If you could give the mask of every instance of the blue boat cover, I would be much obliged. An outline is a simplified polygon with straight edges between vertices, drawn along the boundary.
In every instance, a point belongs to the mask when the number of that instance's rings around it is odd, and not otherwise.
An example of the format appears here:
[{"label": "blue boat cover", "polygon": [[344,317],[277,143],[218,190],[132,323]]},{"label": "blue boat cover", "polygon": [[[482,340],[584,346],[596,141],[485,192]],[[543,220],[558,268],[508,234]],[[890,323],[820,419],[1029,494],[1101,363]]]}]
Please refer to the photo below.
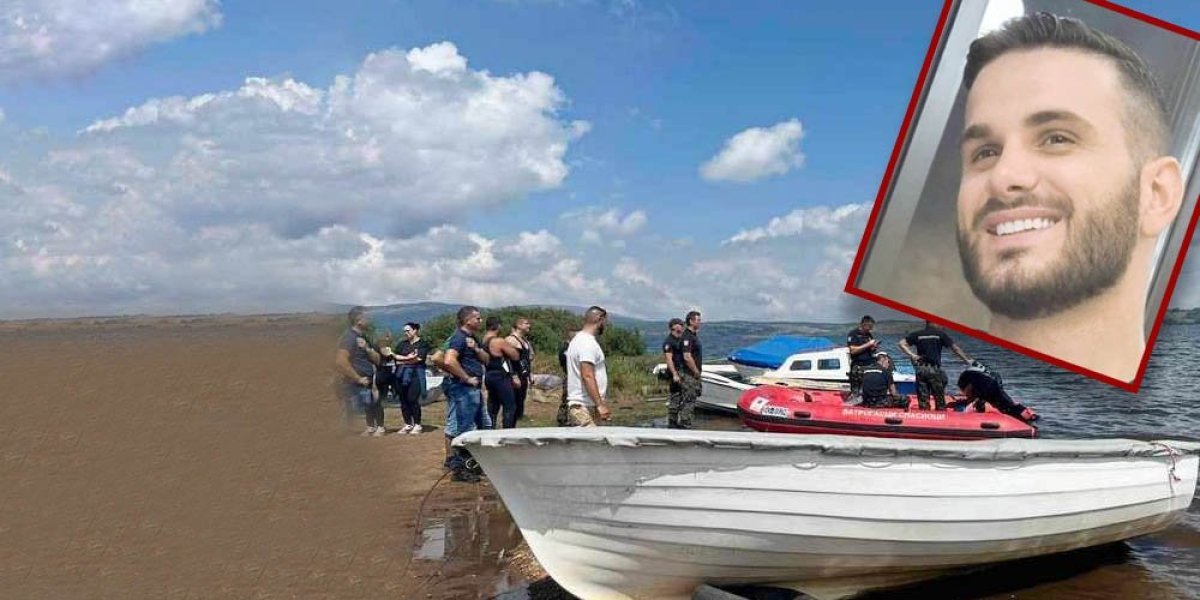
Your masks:
[{"label": "blue boat cover", "polygon": [[835,344],[827,338],[783,335],[769,338],[753,345],[736,350],[728,357],[731,362],[753,367],[776,369],[791,355],[802,352],[824,350],[835,348]]}]

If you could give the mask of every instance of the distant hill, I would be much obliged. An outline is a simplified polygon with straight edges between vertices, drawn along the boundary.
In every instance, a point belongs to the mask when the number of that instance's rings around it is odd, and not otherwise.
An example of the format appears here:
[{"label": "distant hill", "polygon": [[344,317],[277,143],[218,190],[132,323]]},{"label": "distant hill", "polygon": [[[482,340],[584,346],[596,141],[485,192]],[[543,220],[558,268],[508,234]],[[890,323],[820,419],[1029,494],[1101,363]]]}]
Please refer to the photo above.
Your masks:
[{"label": "distant hill", "polygon": [[1175,308],[1170,308],[1166,313],[1164,319],[1164,324],[1193,324],[1200,323],[1200,308],[1181,309]]},{"label": "distant hill", "polygon": [[[734,350],[775,335],[787,334],[826,337],[836,343],[841,343],[847,332],[856,326],[857,322],[831,323],[809,322],[763,322],[737,320],[733,321],[706,321],[702,331],[706,360],[723,358]],[[427,324],[441,316],[456,311],[460,305],[434,302],[421,302],[369,307],[376,329],[398,333],[406,322],[412,321]],[[612,314],[611,319],[614,324],[624,329],[637,331],[650,354],[656,353],[659,345],[666,333],[666,320],[647,320]],[[876,323],[875,332],[886,335],[904,333],[919,325],[918,321],[884,320]],[[561,306],[544,306],[582,314],[585,307]],[[349,310],[349,306],[337,306],[337,311],[344,312]],[[490,307],[480,307],[486,313]]]}]

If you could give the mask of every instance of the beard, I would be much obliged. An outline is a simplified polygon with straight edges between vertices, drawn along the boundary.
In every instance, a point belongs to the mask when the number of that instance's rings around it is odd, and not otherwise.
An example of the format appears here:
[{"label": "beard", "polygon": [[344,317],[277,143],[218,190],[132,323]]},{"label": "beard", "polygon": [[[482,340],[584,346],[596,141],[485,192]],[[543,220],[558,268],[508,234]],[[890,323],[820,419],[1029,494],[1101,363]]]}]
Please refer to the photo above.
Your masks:
[{"label": "beard", "polygon": [[[1054,315],[1074,307],[1113,287],[1125,272],[1131,260],[1137,239],[1138,223],[1138,181],[1135,175],[1123,189],[1109,197],[1102,205],[1085,212],[1079,210],[1067,211],[1065,238],[1058,257],[1034,272],[1019,265],[1005,266],[1005,262],[1018,260],[1021,255],[1032,250],[1023,250],[1011,255],[1002,255],[992,272],[984,273],[977,241],[959,227],[958,244],[964,276],[976,297],[994,313],[1013,319],[1028,320]],[[1043,202],[1031,197],[1012,204],[1021,205],[1072,206],[1066,198],[1052,198]],[[986,214],[982,211],[973,221],[973,231],[980,231],[978,224]]]}]

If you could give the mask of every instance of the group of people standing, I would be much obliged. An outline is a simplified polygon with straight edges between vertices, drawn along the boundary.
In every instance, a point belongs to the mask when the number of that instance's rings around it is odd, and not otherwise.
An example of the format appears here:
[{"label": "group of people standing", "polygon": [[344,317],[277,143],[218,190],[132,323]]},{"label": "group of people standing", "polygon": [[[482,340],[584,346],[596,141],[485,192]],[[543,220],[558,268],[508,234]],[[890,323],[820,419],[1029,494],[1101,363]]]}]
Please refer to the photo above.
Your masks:
[{"label": "group of people standing", "polygon": [[[1001,412],[1026,421],[1035,421],[1038,417],[1032,410],[1013,400],[1005,390],[998,374],[968,356],[945,331],[926,319],[923,329],[908,332],[897,344],[901,351],[911,360],[915,370],[915,382],[919,410],[929,410],[931,397],[936,410],[943,411],[949,408],[961,410],[972,404],[976,410],[983,411],[986,404],[991,404]],[[875,322],[871,316],[865,314],[860,321],[859,327],[849,332],[847,339],[851,362],[849,377],[851,402],[860,402],[863,407],[892,407],[908,409],[908,400],[896,391],[893,375],[894,366],[890,356],[879,348],[880,342],[872,333]],[[942,352],[949,348],[966,366],[956,383],[965,400],[949,404],[946,392],[948,378],[942,367]]]},{"label": "group of people standing", "polygon": [[369,318],[364,307],[354,307],[348,314],[349,327],[339,340],[333,366],[340,375],[339,396],[343,402],[347,417],[361,410],[366,420],[366,428],[361,435],[379,437],[387,433],[384,423],[384,401],[390,397],[399,401],[404,425],[397,434],[419,434],[423,432],[421,402],[426,395],[427,379],[426,361],[432,346],[420,336],[420,323],[410,322],[405,324],[403,330],[404,339],[394,345],[389,335],[382,338],[373,347],[365,335],[369,327]]},{"label": "group of people standing", "polygon": [[695,404],[702,391],[702,368],[703,360],[702,345],[699,334],[702,321],[700,311],[689,311],[683,320],[677,318],[671,319],[668,324],[669,332],[662,345],[664,358],[671,380],[669,391],[668,410],[668,428],[688,429],[692,428]]}]

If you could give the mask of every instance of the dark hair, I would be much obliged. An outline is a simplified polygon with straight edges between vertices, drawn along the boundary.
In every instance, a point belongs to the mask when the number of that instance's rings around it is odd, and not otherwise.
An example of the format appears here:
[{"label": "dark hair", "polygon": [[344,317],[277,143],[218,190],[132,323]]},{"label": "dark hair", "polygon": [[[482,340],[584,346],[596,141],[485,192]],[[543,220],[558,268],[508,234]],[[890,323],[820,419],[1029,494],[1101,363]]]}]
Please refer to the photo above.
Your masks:
[{"label": "dark hair", "polygon": [[409,322],[405,324],[405,326],[410,328],[414,331],[420,331],[421,327],[420,323],[414,322]]},{"label": "dark hair", "polygon": [[348,321],[349,325],[353,326],[356,321],[363,315],[368,311],[364,306],[355,306],[349,310],[348,315]]},{"label": "dark hair", "polygon": [[1165,100],[1157,80],[1143,59],[1128,46],[1116,38],[1093,28],[1078,19],[1058,16],[1044,11],[1010,20],[1001,28],[975,40],[970,47],[963,75],[963,87],[969,91],[985,66],[1008,52],[1044,48],[1073,49],[1109,58],[1119,73],[1123,84],[1132,97],[1126,100],[1127,106],[1125,128],[1142,143],[1142,160],[1166,153],[1168,140]]},{"label": "dark hair", "polygon": [[602,307],[595,305],[591,306],[585,311],[584,316],[585,323],[596,323],[602,318],[607,317],[607,311]]},{"label": "dark hair", "polygon": [[458,325],[463,325],[471,314],[480,312],[478,308],[474,306],[467,305],[461,307],[457,312],[456,316]]},{"label": "dark hair", "polygon": [[668,324],[668,329],[674,329],[672,328],[677,325],[684,326],[684,321],[678,318],[672,318]]},{"label": "dark hair", "polygon": [[864,315],[860,320],[860,324],[872,323],[873,325],[876,321],[869,315]]},{"label": "dark hair", "polygon": [[690,325],[694,319],[701,316],[701,312],[693,310],[688,312],[685,317],[685,323]]},{"label": "dark hair", "polygon": [[485,327],[487,331],[499,330],[502,326],[502,321],[500,317],[492,315],[486,318]]}]

